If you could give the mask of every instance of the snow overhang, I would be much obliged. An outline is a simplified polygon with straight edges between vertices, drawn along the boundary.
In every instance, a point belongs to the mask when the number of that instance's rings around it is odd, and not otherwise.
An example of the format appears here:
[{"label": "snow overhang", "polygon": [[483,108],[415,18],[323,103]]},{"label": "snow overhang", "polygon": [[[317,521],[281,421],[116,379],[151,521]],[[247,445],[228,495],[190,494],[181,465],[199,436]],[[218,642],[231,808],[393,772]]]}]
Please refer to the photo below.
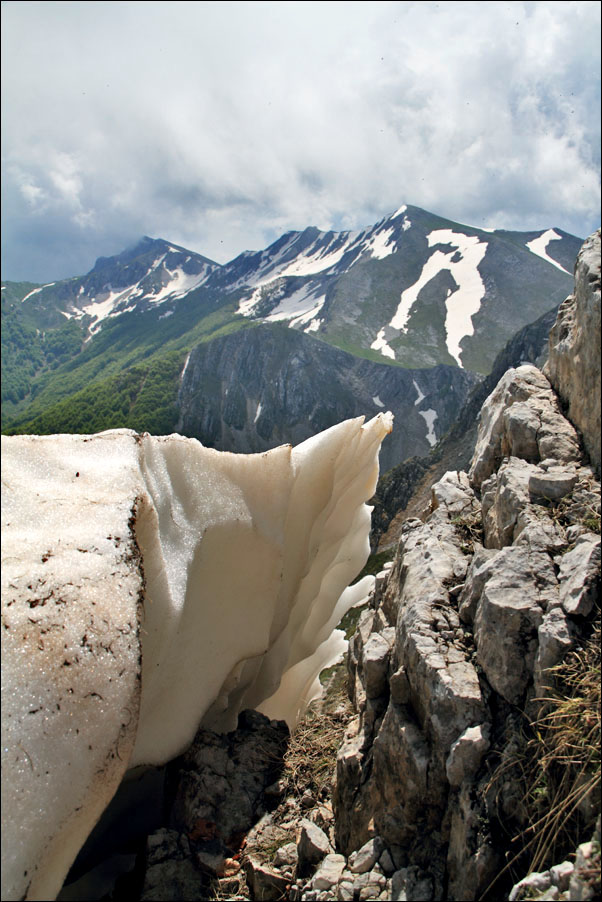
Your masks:
[{"label": "snow overhang", "polygon": [[393,424],[388,412],[364,424],[363,418],[346,421],[294,448],[283,446],[262,454],[242,455],[214,451],[181,436],[153,437],[119,429],[93,436],[3,436],[3,633],[3,899],[52,899],[58,893],[72,861],[129,768],[139,764],[162,764],[184,751],[201,725],[222,731],[235,728],[239,711],[257,707],[293,727],[317,688],[317,676],[346,646],[335,625],[369,588],[369,580],[347,589],[369,555],[370,508],[365,505],[377,486],[379,446]]}]

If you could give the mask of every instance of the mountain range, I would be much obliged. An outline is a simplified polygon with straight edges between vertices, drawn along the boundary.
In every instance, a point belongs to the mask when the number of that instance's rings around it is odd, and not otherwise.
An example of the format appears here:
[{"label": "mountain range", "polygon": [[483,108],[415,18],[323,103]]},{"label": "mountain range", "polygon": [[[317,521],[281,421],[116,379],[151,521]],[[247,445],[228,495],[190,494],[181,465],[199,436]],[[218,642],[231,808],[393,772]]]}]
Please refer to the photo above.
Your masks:
[{"label": "mountain range", "polygon": [[325,232],[313,227],[286,234],[262,251],[247,251],[223,265],[168,241],[146,237],[116,257],[99,257],[89,274],[48,284],[2,282],[3,431],[14,432],[89,432],[121,426],[157,433],[176,430],[224,450],[261,451],[283,442],[298,441],[351,415],[372,415],[384,406],[396,413],[398,428],[382,449],[385,469],[414,454],[425,454],[450,426],[474,384],[490,371],[496,355],[516,331],[558,305],[571,290],[573,265],[582,240],[555,228],[532,232],[489,231],[462,225],[406,204],[371,227],[358,232]]}]

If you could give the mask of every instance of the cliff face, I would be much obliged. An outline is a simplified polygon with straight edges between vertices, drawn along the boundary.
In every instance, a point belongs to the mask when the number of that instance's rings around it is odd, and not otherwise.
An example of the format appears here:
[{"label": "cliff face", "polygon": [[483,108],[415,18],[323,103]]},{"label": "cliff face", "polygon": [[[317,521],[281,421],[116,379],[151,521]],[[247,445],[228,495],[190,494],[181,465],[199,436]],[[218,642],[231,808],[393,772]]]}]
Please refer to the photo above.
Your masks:
[{"label": "cliff face", "polygon": [[295,444],[345,419],[363,415],[370,417],[382,410],[390,410],[395,416],[396,428],[383,444],[379,461],[383,471],[413,454],[427,454],[438,438],[450,428],[478,376],[457,367],[441,365],[428,369],[405,369],[360,358],[281,324],[262,324],[198,346],[192,351],[184,372],[178,398],[179,416],[178,431],[197,438],[205,445],[228,451],[261,452],[287,442]]}]

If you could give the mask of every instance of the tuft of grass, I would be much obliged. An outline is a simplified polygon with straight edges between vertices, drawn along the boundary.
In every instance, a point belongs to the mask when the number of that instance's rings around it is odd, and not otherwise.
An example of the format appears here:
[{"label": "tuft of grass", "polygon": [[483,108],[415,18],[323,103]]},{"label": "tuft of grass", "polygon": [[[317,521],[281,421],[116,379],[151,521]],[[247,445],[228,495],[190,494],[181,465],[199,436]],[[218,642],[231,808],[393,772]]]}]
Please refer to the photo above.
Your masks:
[{"label": "tuft of grass", "polygon": [[454,516],[451,521],[461,541],[461,550],[465,555],[470,555],[474,554],[476,545],[482,545],[484,534],[481,511],[477,510]]},{"label": "tuft of grass", "polygon": [[536,763],[528,790],[534,804],[534,813],[540,813],[524,832],[532,858],[531,870],[538,870],[555,858],[559,846],[572,844],[585,823],[591,825],[600,811],[601,756],[600,623],[598,619],[592,636],[583,649],[570,653],[564,662],[550,670],[556,686],[546,698],[540,699],[543,705],[542,714],[530,725],[535,733],[527,745],[527,755]]},{"label": "tuft of grass", "polygon": [[549,671],[553,686],[544,698],[535,700],[541,704],[539,715],[525,728],[523,739],[512,756],[501,764],[492,775],[488,788],[500,786],[509,780],[522,786],[521,821],[527,824],[512,838],[512,846],[517,850],[494,883],[508,870],[530,873],[544,870],[573,854],[577,845],[587,839],[600,812],[601,755],[600,751],[601,729],[601,685],[600,618],[598,613],[591,636],[583,647],[570,652],[564,661]]}]

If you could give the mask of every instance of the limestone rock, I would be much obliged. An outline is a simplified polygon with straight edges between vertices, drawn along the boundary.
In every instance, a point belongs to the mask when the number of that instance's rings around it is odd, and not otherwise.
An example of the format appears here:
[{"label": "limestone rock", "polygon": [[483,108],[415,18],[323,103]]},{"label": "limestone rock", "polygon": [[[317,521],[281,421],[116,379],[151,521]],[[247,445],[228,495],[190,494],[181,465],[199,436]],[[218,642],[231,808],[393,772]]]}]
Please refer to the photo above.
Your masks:
[{"label": "limestone rock", "polygon": [[459,609],[460,617],[464,622],[472,624],[479,599],[480,599],[483,587],[495,566],[491,561],[496,555],[495,549],[476,548],[468,571],[466,580],[459,596]]},{"label": "limestone rock", "polygon": [[509,902],[514,902],[522,899],[533,898],[534,894],[537,893],[537,898],[542,898],[539,894],[543,893],[549,889],[551,885],[551,877],[549,871],[543,872],[533,872],[514,886],[511,891],[509,897]]},{"label": "limestone rock", "polygon": [[[244,835],[265,812],[264,789],[273,783],[282,762],[288,739],[288,729],[284,722],[269,721],[267,717],[254,710],[240,714],[238,729],[228,734],[218,734],[208,730],[199,730],[193,744],[182,760],[171,817],[173,825],[192,836],[196,841],[210,844],[216,840],[223,844],[222,853],[225,859],[236,848],[238,837]],[[207,851],[218,854],[212,845]],[[239,762],[244,762],[244,767],[237,766]]]},{"label": "limestone rock", "polygon": [[483,406],[478,437],[469,473],[471,482],[478,487],[499,467],[504,457],[516,456],[532,463],[551,457],[561,461],[578,461],[580,457],[579,443],[574,428],[562,415],[558,401],[547,379],[536,367],[525,365],[506,372]]},{"label": "limestone rock", "polygon": [[252,893],[252,898],[258,902],[271,902],[282,899],[286,891],[290,881],[280,873],[261,864],[252,857],[248,855],[245,860],[245,870],[247,877],[247,881]]},{"label": "limestone rock", "polygon": [[398,705],[403,705],[408,704],[410,697],[410,685],[405,668],[402,666],[392,675],[389,682],[392,701]]},{"label": "limestone rock", "polygon": [[561,892],[568,890],[570,878],[574,870],[574,864],[567,860],[557,865],[552,866],[549,870],[552,884],[558,887]]},{"label": "limestone rock", "polygon": [[561,662],[574,644],[574,631],[568,618],[561,607],[554,607],[545,614],[543,621],[538,630],[538,648],[534,666],[534,681],[536,696],[543,696],[548,688],[553,685],[553,678],[546,672]]},{"label": "limestone rock", "polygon": [[547,607],[558,603],[557,583],[552,562],[546,553],[532,551],[526,546],[511,546],[501,550],[492,560],[488,578],[484,583],[474,620],[474,632],[478,659],[492,687],[511,704],[517,704],[521,699],[531,678],[537,649],[537,632]]},{"label": "limestone rock", "polygon": [[391,897],[392,902],[429,902],[434,898],[433,893],[433,886],[432,879],[427,875],[421,872],[417,866],[412,866],[398,870],[394,873],[392,878]]},{"label": "limestone rock", "polygon": [[558,501],[572,491],[577,482],[577,474],[575,469],[557,468],[549,469],[543,472],[539,471],[532,474],[529,480],[528,486],[530,495],[543,498],[553,501]]},{"label": "limestone rock", "polygon": [[578,537],[574,548],[563,556],[558,577],[559,581],[560,601],[566,613],[575,616],[588,616],[599,593],[600,581],[601,546],[600,537],[591,533],[587,533]]},{"label": "limestone rock", "polygon": [[530,502],[529,481],[537,471],[534,466],[517,457],[509,457],[500,467],[498,471],[482,484],[482,510],[485,544],[486,548],[501,548],[512,544],[519,515]]},{"label": "limestone rock", "polygon": [[384,845],[382,841],[379,837],[374,837],[367,842],[357,851],[352,854],[349,859],[349,870],[355,874],[362,874],[371,870],[378,861],[384,850]]},{"label": "limestone rock", "polygon": [[290,842],[279,848],[276,851],[273,862],[275,867],[281,869],[294,869],[298,860],[297,845],[295,842]]},{"label": "limestone rock", "polygon": [[449,471],[436,483],[432,487],[432,509],[435,510],[443,505],[447,513],[455,515],[467,515],[479,508],[466,473],[455,471]]},{"label": "limestone rock", "polygon": [[467,728],[453,744],[446,762],[446,772],[449,783],[453,787],[457,787],[468,777],[472,776],[477,770],[484,754],[490,746],[488,725],[480,725],[473,727]]},{"label": "limestone rock", "polygon": [[308,868],[318,863],[327,855],[333,851],[330,841],[322,829],[304,817],[300,823],[300,835],[297,843],[298,861],[298,870],[300,874],[305,873]]},{"label": "limestone rock", "polygon": [[578,256],[575,272],[575,292],[561,304],[556,322],[550,333],[549,358],[544,370],[550,381],[568,408],[568,417],[582,434],[585,447],[598,474],[600,473],[600,410],[601,380],[600,351],[601,320],[600,265],[600,229],[586,240]]},{"label": "limestone rock", "polygon": [[387,678],[390,644],[381,634],[376,633],[371,635],[363,649],[362,661],[366,692],[367,698],[376,698],[384,692],[387,685]]},{"label": "limestone rock", "polygon": [[331,889],[337,885],[346,865],[346,860],[344,856],[336,853],[329,853],[324,857],[311,881],[312,888],[325,891],[333,890]]},{"label": "limestone rock", "polygon": [[161,829],[147,839],[147,864],[144,883],[140,898],[144,902],[176,902],[184,898],[200,902],[206,898],[206,889],[200,872],[192,860],[190,846],[186,837],[171,830]]}]

